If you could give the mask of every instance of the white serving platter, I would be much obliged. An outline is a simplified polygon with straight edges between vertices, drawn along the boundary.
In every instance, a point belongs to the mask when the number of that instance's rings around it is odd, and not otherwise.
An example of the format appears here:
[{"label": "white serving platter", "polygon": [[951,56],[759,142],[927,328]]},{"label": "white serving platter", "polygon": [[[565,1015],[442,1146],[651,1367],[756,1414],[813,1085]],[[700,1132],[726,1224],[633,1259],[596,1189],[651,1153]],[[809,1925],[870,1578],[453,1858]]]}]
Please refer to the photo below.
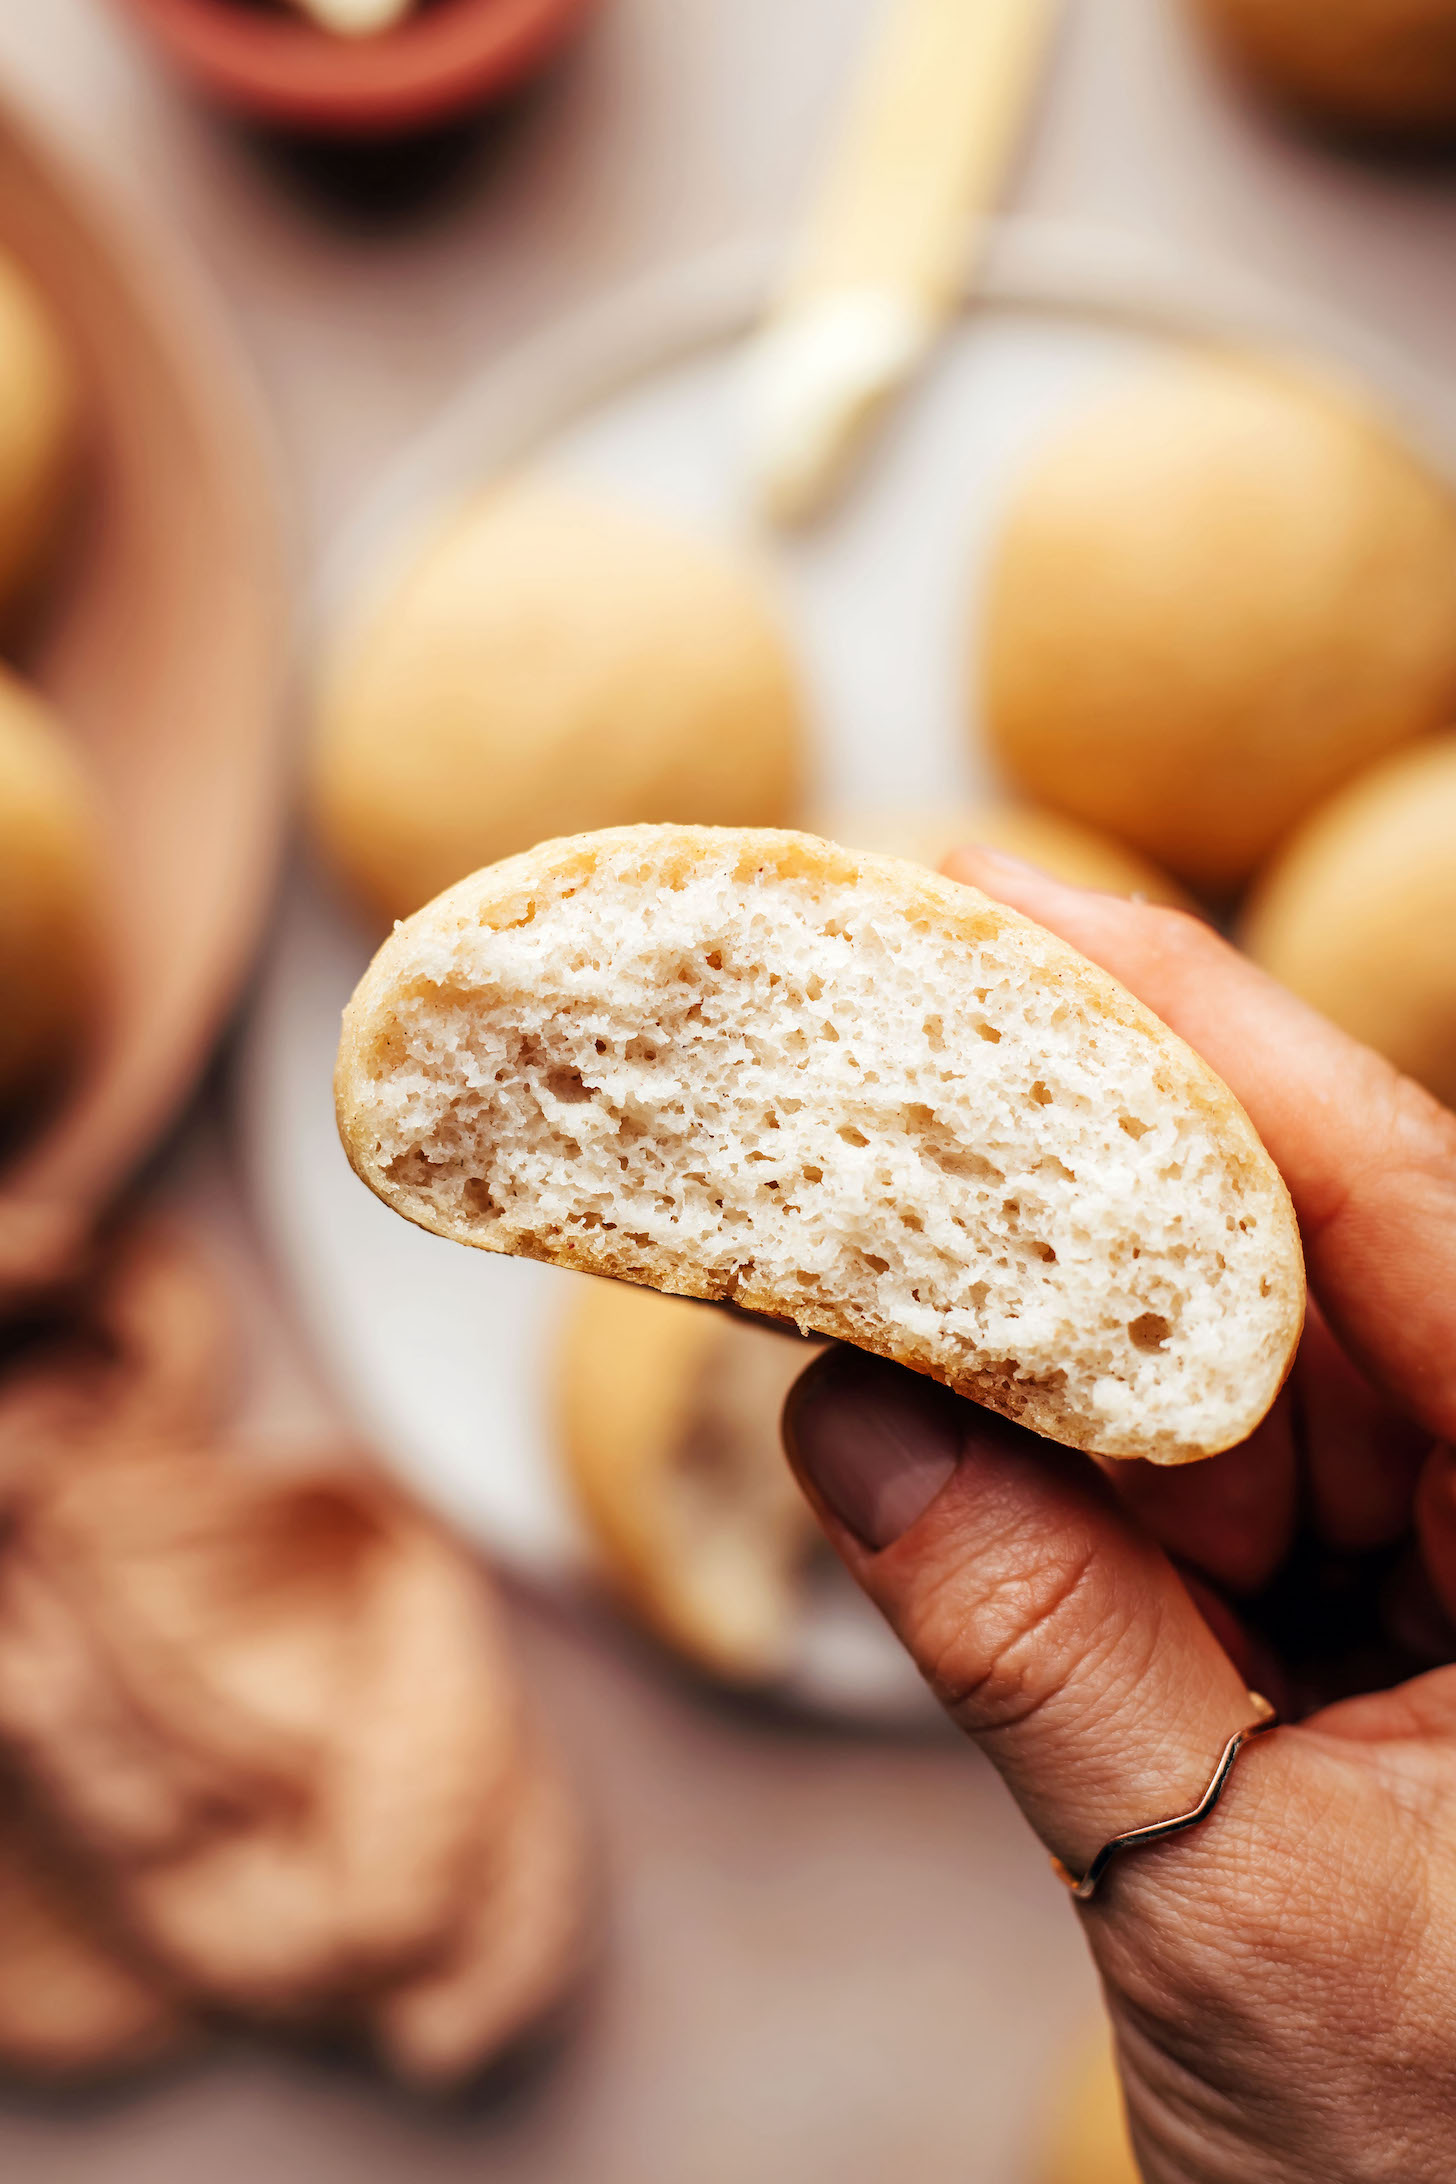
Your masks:
[{"label": "white serving platter", "polygon": [[[797,537],[764,534],[749,507],[743,451],[743,344],[773,277],[772,253],[745,249],[692,263],[567,324],[481,375],[370,495],[329,558],[315,598],[316,643],[393,573],[450,501],[527,461],[770,556],[811,695],[816,737],[816,802],[824,809],[962,802],[990,784],[970,723],[978,577],[1010,480],[1040,437],[1070,408],[1189,338],[1254,343],[1294,353],[1372,389],[1437,465],[1456,476],[1456,416],[1451,399],[1373,337],[1231,273],[1092,233],[1008,223],[998,231],[966,308],[930,372],[888,421],[850,491],[822,525]],[[553,1457],[553,1351],[578,1275],[458,1248],[397,1220],[351,1175],[335,1137],[330,1084],[340,1010],[370,954],[370,938],[317,874],[295,873],[244,1036],[240,1115],[253,1193],[310,1338],[348,1411],[405,1479],[502,1562],[552,1587],[590,1586],[593,1561]],[[814,1588],[786,1697],[851,1719],[912,1719],[929,1706],[900,1654],[847,1582]]]}]

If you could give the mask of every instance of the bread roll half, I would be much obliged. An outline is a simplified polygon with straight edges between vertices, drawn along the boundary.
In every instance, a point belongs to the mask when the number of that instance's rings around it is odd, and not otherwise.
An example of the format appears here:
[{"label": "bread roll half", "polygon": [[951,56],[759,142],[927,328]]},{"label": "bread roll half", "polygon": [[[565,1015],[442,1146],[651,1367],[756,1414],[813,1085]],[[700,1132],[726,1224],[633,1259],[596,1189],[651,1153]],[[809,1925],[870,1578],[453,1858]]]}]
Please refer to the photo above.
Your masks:
[{"label": "bread roll half", "polygon": [[912,1366],[1046,1435],[1097,1453],[1180,1463],[1245,1438],[1276,1395],[1301,1328],[1304,1278],[1298,1236],[1285,1188],[1242,1109],[1214,1074],[1123,988],[1040,928],[969,889],[892,858],[854,854],[801,833],[641,826],[554,841],[472,876],[394,930],[346,1009],[336,1084],[340,1132],[354,1169],[408,1220],[456,1240],[771,1314]]}]

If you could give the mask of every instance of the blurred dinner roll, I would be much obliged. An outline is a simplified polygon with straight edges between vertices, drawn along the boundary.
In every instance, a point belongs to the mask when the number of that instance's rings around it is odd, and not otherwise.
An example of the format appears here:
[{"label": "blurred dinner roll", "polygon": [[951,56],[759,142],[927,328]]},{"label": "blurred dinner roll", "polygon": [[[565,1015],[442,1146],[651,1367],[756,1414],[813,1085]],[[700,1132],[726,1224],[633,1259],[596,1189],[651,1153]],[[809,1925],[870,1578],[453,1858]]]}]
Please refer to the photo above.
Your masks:
[{"label": "blurred dinner roll", "polygon": [[779,1447],[778,1421],[784,1398],[816,1350],[801,1338],[678,1298],[608,1280],[588,1280],[567,1326],[561,1365],[561,1410],[566,1470],[608,1576],[627,1607],[662,1639],[712,1674],[742,1685],[770,1680],[788,1669],[801,1601],[800,1575],[818,1533]]},{"label": "blurred dinner roll", "polygon": [[9,672],[0,667],[0,1106],[20,1096],[46,1075],[77,1042],[95,989],[99,836],[91,788],[77,753],[44,702]]},{"label": "blurred dinner roll", "polygon": [[1149,860],[1108,837],[1053,812],[1031,806],[990,802],[966,807],[911,807],[849,812],[827,817],[822,832],[845,847],[903,857],[938,870],[953,849],[973,842],[1027,862],[1068,884],[1185,908],[1190,901],[1183,889]]},{"label": "blurred dinner roll", "polygon": [[1200,0],[1203,14],[1224,46],[1256,82],[1314,117],[1360,132],[1446,136],[1456,131],[1456,0]]},{"label": "blurred dinner roll", "polygon": [[1110,2033],[1104,2025],[1086,2044],[1072,2070],[1064,2075],[1054,2095],[1052,2129],[1041,2166],[1035,2172],[1036,2184],[1141,2184],[1141,2173],[1132,2151]]},{"label": "blurred dinner roll", "polygon": [[78,440],[79,407],[75,373],[65,344],[46,304],[27,273],[7,254],[0,250],[0,613],[6,609],[31,577],[51,542],[68,495]]},{"label": "blurred dinner roll", "polygon": [[1444,725],[1456,700],[1456,503],[1376,420],[1332,388],[1232,357],[1192,355],[1107,397],[1054,434],[1014,493],[990,572],[982,645],[985,719],[993,751],[1022,791],[1134,845],[1192,884],[1220,891],[1235,887],[1313,805],[1391,747]]},{"label": "blurred dinner roll", "polygon": [[759,576],[726,550],[658,519],[558,485],[526,480],[489,490],[449,520],[335,652],[322,684],[313,761],[313,810],[325,854],[359,897],[385,919],[405,915],[472,870],[549,837],[636,821],[782,825],[797,814],[803,736],[800,697],[785,635]]},{"label": "blurred dinner roll", "polygon": [[1243,938],[1248,951],[1280,981],[1448,1103],[1456,1107],[1456,737],[1446,735],[1405,751],[1366,773],[1323,806],[1299,829],[1263,877],[1246,914]]}]

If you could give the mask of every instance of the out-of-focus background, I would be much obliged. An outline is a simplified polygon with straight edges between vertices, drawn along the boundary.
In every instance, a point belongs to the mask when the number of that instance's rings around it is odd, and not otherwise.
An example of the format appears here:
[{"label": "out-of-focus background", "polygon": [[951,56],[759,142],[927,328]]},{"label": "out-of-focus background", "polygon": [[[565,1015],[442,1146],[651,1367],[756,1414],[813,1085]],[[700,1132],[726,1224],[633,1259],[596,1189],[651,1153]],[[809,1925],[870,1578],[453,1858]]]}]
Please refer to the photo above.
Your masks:
[{"label": "out-of-focus background", "polygon": [[[453,495],[535,452],[575,490],[646,507],[664,535],[572,536],[583,587],[643,556],[615,629],[673,572],[672,616],[724,624],[747,683],[714,699],[758,725],[742,809],[615,809],[599,816],[809,820],[935,860],[991,771],[960,751],[965,569],[994,553],[1003,497],[1056,420],[1167,360],[1177,338],[1294,342],[1317,372],[1355,379],[1412,439],[1367,488],[1409,562],[1426,651],[1389,698],[1254,840],[1190,845],[1177,825],[1070,794],[1036,734],[1036,674],[1000,680],[1002,775],[1096,836],[1088,878],[1203,901],[1325,998],[1307,934],[1271,860],[1353,780],[1456,714],[1456,556],[1444,494],[1456,469],[1456,175],[1445,139],[1331,135],[1247,82],[1178,0],[1067,0],[992,198],[1026,228],[990,247],[984,322],[973,299],[823,532],[765,545],[740,494],[736,350],[773,291],[882,0],[602,0],[488,112],[385,138],[224,113],[175,63],[177,6],[10,0],[1,17],[0,218],[78,358],[79,506],[10,650],[95,750],[125,960],[97,1014],[142,1026],[106,1083],[112,1130],[66,1140],[50,1169],[26,1168],[65,1095],[19,1124],[5,1158],[39,1183],[0,1205],[7,1383],[0,1389],[0,1490],[12,1497],[0,1607],[0,1929],[0,2169],[34,2184],[252,2178],[710,2180],[1097,2180],[1102,2112],[1062,2113],[1096,2050],[1096,1998],[1073,1916],[990,1770],[944,1728],[821,1570],[752,1442],[788,1381],[779,1341],[574,1300],[537,1267],[471,1264],[367,1202],[330,1139],[327,1070],[339,1005],[387,919],[430,894],[431,826],[401,819],[392,677],[440,671],[432,718],[455,717],[449,652],[511,585],[569,565],[547,506],[463,573],[465,608],[424,600],[419,657],[366,651],[365,608],[403,628],[404,548]],[[1446,933],[1413,1004],[1437,1091],[1456,1085],[1456,988],[1438,842],[1431,903],[1388,912]],[[808,691],[802,763],[768,607],[736,565],[764,561]],[[651,1472],[696,1435],[719,1450],[705,1500],[669,1509]],[[90,1220],[132,1183],[124,1225],[95,1251],[63,1207],[69,1176]],[[1361,436],[1336,397],[1299,447],[1317,499],[1325,434]],[[722,534],[693,580],[667,525]],[[1073,870],[1085,838],[1007,843]],[[682,1390],[665,1425],[642,1390]]]}]

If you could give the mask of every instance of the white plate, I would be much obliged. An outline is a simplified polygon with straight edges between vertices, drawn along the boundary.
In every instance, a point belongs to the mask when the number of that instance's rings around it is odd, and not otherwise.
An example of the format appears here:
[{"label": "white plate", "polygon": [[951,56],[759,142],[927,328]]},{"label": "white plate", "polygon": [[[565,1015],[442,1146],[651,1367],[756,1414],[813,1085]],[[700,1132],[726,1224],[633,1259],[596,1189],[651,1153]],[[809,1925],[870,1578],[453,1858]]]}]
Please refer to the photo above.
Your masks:
[{"label": "white plate", "polygon": [[[1011,474],[1058,415],[1180,338],[1209,335],[1291,347],[1374,387],[1443,468],[1456,448],[1450,402],[1369,337],[1229,276],[1098,236],[1009,224],[1000,231],[967,309],[926,379],[894,415],[839,510],[804,538],[753,541],[773,556],[814,702],[818,742],[817,802],[833,807],[963,800],[986,783],[964,726],[967,647],[982,560]],[[369,942],[320,882],[305,872],[293,884],[245,1037],[244,1128],[256,1199],[294,1285],[307,1329],[359,1424],[414,1486],[499,1557],[538,1580],[576,1585],[590,1574],[590,1555],[552,1458],[552,1348],[576,1275],[454,1247],[393,1217],[350,1175],[334,1134],[331,1079],[339,1012],[369,956]],[[729,538],[750,534],[740,442],[741,342],[764,298],[773,261],[759,250],[699,262],[568,325],[480,378],[373,494],[331,557],[317,599],[316,639],[373,587],[383,587],[448,501],[523,459]],[[914,1715],[928,1704],[883,1630],[847,1587],[816,1592],[788,1694],[807,1704],[861,1717]]]}]

